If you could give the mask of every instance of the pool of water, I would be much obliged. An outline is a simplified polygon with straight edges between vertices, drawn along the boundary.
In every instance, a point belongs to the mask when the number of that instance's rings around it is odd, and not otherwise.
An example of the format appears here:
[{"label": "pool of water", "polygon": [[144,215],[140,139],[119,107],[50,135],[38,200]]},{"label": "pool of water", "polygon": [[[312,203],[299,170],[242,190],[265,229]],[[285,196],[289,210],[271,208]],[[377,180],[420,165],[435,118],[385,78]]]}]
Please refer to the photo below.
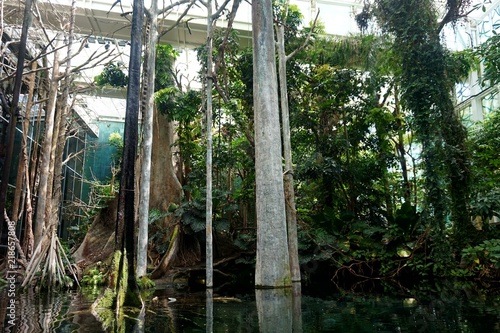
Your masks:
[{"label": "pool of water", "polygon": [[[260,290],[250,294],[221,295],[216,292],[183,292],[170,288],[158,290],[147,296],[147,306],[142,314],[137,311],[126,311],[127,326],[122,326],[124,332],[310,332],[496,332],[500,332],[500,296],[474,287],[458,288],[450,287],[444,288],[428,288],[421,290],[375,293],[357,292],[324,292],[321,296],[302,295],[296,290]],[[97,294],[74,291],[46,294],[30,291],[17,294],[15,299],[16,313],[15,327],[9,327],[7,290],[1,293],[0,314],[3,324],[2,331],[21,332],[105,332],[101,323],[89,310]],[[119,331],[119,325],[107,331]]]}]

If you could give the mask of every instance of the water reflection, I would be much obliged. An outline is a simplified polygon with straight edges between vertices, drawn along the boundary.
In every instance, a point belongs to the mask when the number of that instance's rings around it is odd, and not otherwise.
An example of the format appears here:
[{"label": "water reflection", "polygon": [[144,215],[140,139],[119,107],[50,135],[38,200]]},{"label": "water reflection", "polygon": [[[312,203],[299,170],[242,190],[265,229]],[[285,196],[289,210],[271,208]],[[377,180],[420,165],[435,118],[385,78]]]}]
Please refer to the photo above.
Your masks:
[{"label": "water reflection", "polygon": [[301,284],[299,283],[293,283],[292,290],[293,315],[292,320],[292,332],[297,332],[298,333],[303,331],[302,328],[302,297]]},{"label": "water reflection", "polygon": [[300,283],[294,283],[292,288],[276,289],[260,289],[255,291],[256,304],[258,315],[259,327],[259,331],[263,333],[272,332],[277,332],[278,327],[280,332],[288,333],[289,332],[302,332],[302,311],[301,288]]},{"label": "water reflection", "polygon": [[259,321],[259,328],[261,333],[274,333],[278,327],[282,333],[292,332],[292,294],[289,288],[281,288],[279,289],[259,289],[255,291],[256,303]]},{"label": "water reflection", "polygon": [[212,333],[213,331],[213,290],[214,289],[210,288],[206,290],[206,332],[208,333]]},{"label": "water reflection", "polygon": [[[216,332],[381,332],[500,332],[500,297],[473,289],[439,289],[432,292],[416,292],[390,296],[381,294],[357,294],[351,293],[325,295],[321,298],[301,295],[300,286],[294,288],[275,290],[257,290],[255,294],[239,295],[224,295],[212,290],[195,293],[180,292],[173,289],[158,290],[148,298],[147,307],[141,312],[130,312],[124,317],[129,319],[125,332],[149,333]],[[45,294],[30,291],[17,294],[16,303],[19,310],[14,332],[104,332],[102,325],[91,313],[90,308],[95,296],[86,296],[79,292]],[[5,294],[0,294],[0,319],[5,319]]]}]

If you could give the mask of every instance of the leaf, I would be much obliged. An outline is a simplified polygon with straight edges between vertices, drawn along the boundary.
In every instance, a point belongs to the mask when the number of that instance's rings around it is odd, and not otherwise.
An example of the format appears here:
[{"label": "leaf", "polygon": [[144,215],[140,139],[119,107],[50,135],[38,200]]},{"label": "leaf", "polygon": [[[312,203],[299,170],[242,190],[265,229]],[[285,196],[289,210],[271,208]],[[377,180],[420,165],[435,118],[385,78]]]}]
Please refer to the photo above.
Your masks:
[{"label": "leaf", "polygon": [[398,256],[401,257],[406,258],[410,256],[411,254],[411,252],[407,249],[401,248],[400,247],[397,251]]}]

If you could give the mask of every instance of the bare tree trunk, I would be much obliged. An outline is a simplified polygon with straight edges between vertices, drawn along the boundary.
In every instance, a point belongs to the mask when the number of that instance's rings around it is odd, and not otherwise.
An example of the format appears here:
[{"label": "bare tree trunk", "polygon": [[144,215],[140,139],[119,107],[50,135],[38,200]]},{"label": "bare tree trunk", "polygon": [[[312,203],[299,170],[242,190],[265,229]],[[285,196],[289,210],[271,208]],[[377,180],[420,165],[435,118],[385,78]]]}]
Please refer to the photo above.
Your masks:
[{"label": "bare tree trunk", "polygon": [[58,41],[62,35],[59,32],[55,38],[56,44],[54,54],[54,61],[53,65],[47,104],[45,112],[45,123],[44,140],[42,144],[42,153],[40,169],[40,177],[38,193],[38,198],[36,212],[34,233],[35,243],[35,248],[37,247],[42,237],[45,227],[46,210],[49,202],[48,191],[49,187],[50,175],[49,175],[51,164],[52,146],[54,129],[56,102],[58,89],[59,77],[58,79],[60,65],[59,60]]},{"label": "bare tree trunk", "polygon": [[[32,148],[30,161],[26,161],[26,186],[27,190],[26,199],[26,213],[23,243],[23,249],[28,259],[30,259],[35,248],[35,239],[33,225],[33,217],[37,205],[36,196],[39,186],[37,179],[40,167],[39,155],[41,151],[37,141],[36,141]],[[39,89],[38,93],[41,99],[45,100],[47,95],[47,91],[49,88],[48,70],[45,70]],[[35,132],[33,136],[35,138],[41,137],[42,112],[38,112]],[[47,68],[47,58],[44,56],[43,61],[44,67]],[[39,110],[44,109],[43,104],[39,104]],[[28,155],[28,151],[24,154]]]},{"label": "bare tree trunk", "polygon": [[[73,0],[70,18],[69,25],[65,74],[61,76],[53,76],[50,94],[55,93],[55,100],[57,100],[57,82],[63,77],[62,94],[58,102],[54,107],[56,111],[53,121],[53,131],[50,142],[46,136],[47,146],[50,144],[50,159],[46,190],[44,224],[46,229],[41,235],[32,258],[26,270],[26,274],[23,286],[31,283],[36,273],[42,271],[41,280],[50,290],[59,285],[63,287],[66,283],[66,270],[68,270],[75,276],[70,263],[61,245],[57,234],[60,214],[60,205],[62,201],[62,186],[63,154],[66,141],[67,124],[66,119],[70,109],[68,104],[71,81],[71,69],[72,45],[74,38],[74,25],[76,6],[75,0]],[[56,55],[54,65],[58,69],[61,64]]]},{"label": "bare tree trunk", "polygon": [[119,280],[124,282],[118,288],[116,296],[117,297],[116,308],[119,309],[125,302],[131,305],[138,306],[142,301],[138,292],[138,287],[136,279],[135,260],[135,163],[138,139],[138,122],[140,94],[142,39],[142,33],[144,17],[144,0],[134,0],[133,6],[130,59],[129,64],[129,80],[127,92],[122,169],[118,205],[115,241],[116,250],[121,252],[118,274]]},{"label": "bare tree trunk", "polygon": [[176,257],[179,250],[180,242],[180,233],[182,232],[180,229],[180,225],[179,223],[175,225],[174,229],[170,238],[169,246],[165,254],[161,260],[157,268],[150,274],[153,279],[160,278],[168,270],[174,261]]},{"label": "bare tree trunk", "polygon": [[271,0],[255,0],[252,4],[253,58],[255,142],[256,197],[257,243],[255,282],[256,287],[278,287],[291,286],[291,280],[287,237],[284,192],[281,159],[281,142],[279,118],[278,96],[276,78],[275,51],[273,25],[273,13]]},{"label": "bare tree trunk", "polygon": [[[27,258],[31,259],[32,254],[35,248],[35,239],[33,225],[33,216],[37,205],[36,194],[39,188],[39,183],[38,179],[41,160],[39,158],[41,150],[36,140],[31,152],[31,158],[26,167],[27,190],[26,209],[25,235],[23,239],[23,249],[26,254]],[[50,84],[48,77],[49,70],[45,70],[38,93],[41,99],[45,101]],[[35,132],[33,136],[35,138],[41,137],[42,125],[42,112],[38,112]],[[44,67],[47,68],[47,58],[44,56],[43,61]],[[45,109],[43,104],[39,105],[39,109]]]},{"label": "bare tree trunk", "polygon": [[[16,128],[18,113],[19,96],[21,91],[21,87],[23,78],[24,64],[28,35],[28,30],[32,22],[32,16],[31,9],[33,1],[31,0],[25,0],[24,16],[19,47],[19,51],[17,57],[17,63],[13,93],[13,98],[10,105],[10,117],[8,129],[7,147],[5,155],[4,164],[2,170],[2,175],[0,187],[0,210],[1,214],[0,221],[0,236],[2,235],[4,223],[3,214],[5,207],[12,159],[14,147],[14,143]],[[16,222],[18,217],[13,217]]]},{"label": "bare tree trunk", "polygon": [[13,203],[12,206],[12,218],[14,221],[18,221],[20,214],[19,210],[21,205],[23,189],[23,182],[25,178],[25,174],[24,169],[27,162],[28,157],[27,150],[27,139],[29,128],[29,121],[31,113],[31,109],[33,105],[34,90],[36,75],[37,62],[32,62],[32,72],[29,77],[28,90],[28,96],[24,118],[23,127],[22,145],[21,150],[22,151],[21,156],[19,160],[17,172],[16,184]]},{"label": "bare tree trunk", "polygon": [[[74,38],[74,22],[76,7],[75,0],[73,0],[69,25],[69,30],[67,36],[67,51],[64,76],[64,80],[61,86],[62,90],[61,96],[56,106],[56,114],[54,126],[54,137],[53,142],[50,173],[53,178],[51,183],[52,187],[50,193],[48,187],[48,193],[52,197],[51,204],[48,208],[51,212],[45,217],[53,227],[56,232],[59,224],[60,212],[60,207],[63,197],[62,189],[63,169],[63,158],[65,145],[67,137],[67,124],[66,120],[68,116],[70,108],[69,101],[69,92],[72,80],[71,75],[72,46]],[[58,237],[56,233],[53,237]]]},{"label": "bare tree trunk", "polygon": [[[152,152],[152,178],[155,181],[152,183],[150,203],[151,207],[156,207],[164,211],[168,210],[170,203],[174,202],[178,202],[182,194],[182,188],[180,182],[176,176],[172,162],[173,124],[160,114],[155,113],[153,149]],[[180,231],[176,223],[171,238],[171,245],[159,264],[151,274],[151,278],[159,278],[164,275],[176,257],[179,247],[179,241],[176,239]],[[165,228],[171,227],[166,225]],[[175,232],[177,234],[174,238]]]},{"label": "bare tree trunk", "polygon": [[213,75],[212,50],[213,28],[212,5],[212,0],[207,0],[207,55],[206,92],[207,96],[206,123],[207,148],[206,157],[206,288],[213,288],[213,248],[212,207],[213,203],[212,198],[212,168],[212,152],[213,148],[212,135],[212,97]]},{"label": "bare tree trunk", "polygon": [[400,165],[402,173],[403,181],[403,186],[404,190],[403,195],[405,200],[410,200],[411,198],[412,187],[409,181],[407,164],[405,146],[404,133],[404,129],[400,107],[400,104],[398,98],[398,92],[396,88],[394,95],[396,99],[395,103],[394,116],[396,119],[398,138],[395,144],[397,152],[398,152]]},{"label": "bare tree trunk", "polygon": [[158,14],[158,5],[157,0],[152,0],[150,9],[147,13],[148,24],[149,26],[148,43],[146,47],[145,57],[147,60],[145,63],[146,67],[144,71],[147,77],[146,83],[146,97],[147,105],[143,106],[145,111],[142,123],[143,129],[143,138],[141,168],[139,210],[139,225],[138,236],[137,259],[136,269],[138,278],[147,274],[148,230],[151,178],[151,165],[152,153],[153,131],[154,92],[156,49],[158,30],[157,16]]},{"label": "bare tree trunk", "polygon": [[301,278],[298,251],[297,224],[295,198],[294,192],[293,169],[291,144],[287,86],[286,69],[286,64],[287,58],[285,53],[284,28],[284,24],[278,24],[276,33],[277,37],[279,68],[279,78],[280,88],[283,144],[285,166],[284,181],[284,188],[287,228],[288,244],[288,248],[290,259],[290,265],[292,282],[300,282]]}]

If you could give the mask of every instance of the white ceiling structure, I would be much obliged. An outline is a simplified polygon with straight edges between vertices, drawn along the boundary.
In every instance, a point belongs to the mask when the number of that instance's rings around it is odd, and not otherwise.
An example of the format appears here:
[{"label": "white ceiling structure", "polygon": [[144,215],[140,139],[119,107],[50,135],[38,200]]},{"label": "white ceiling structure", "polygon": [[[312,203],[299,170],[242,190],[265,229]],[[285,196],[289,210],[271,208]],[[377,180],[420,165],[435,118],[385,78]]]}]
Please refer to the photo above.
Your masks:
[{"label": "white ceiling structure", "polygon": [[[122,0],[114,6],[115,0],[36,0],[39,19],[47,27],[61,27],[68,21],[72,1],[76,3],[76,32],[82,36],[91,36],[89,47],[82,52],[82,59],[96,51],[100,52],[110,46],[115,50],[116,60],[124,64],[128,64],[128,51],[127,42],[130,38],[130,12],[132,12],[132,0]],[[171,30],[161,37],[160,43],[168,43],[176,47],[180,54],[176,66],[188,80],[195,80],[199,67],[192,49],[206,42],[206,9],[200,4],[190,8],[187,15],[183,16],[180,24],[176,25],[179,18],[183,15],[186,5],[177,6],[165,12],[159,19],[161,31]],[[291,0],[291,3],[297,6],[304,16],[303,23],[308,25],[320,10],[319,19],[324,25],[326,33],[333,35],[347,35],[358,31],[354,17],[363,7],[363,0]],[[471,19],[447,34],[449,47],[461,49],[468,46],[475,45],[483,38],[488,37],[495,28],[500,26],[500,0],[492,0],[485,5],[484,11],[480,9],[471,14]],[[234,25],[239,35],[240,43],[243,47],[251,45],[251,0],[242,0]],[[10,25],[21,27],[24,7],[20,0],[3,0],[5,22]],[[470,83],[463,86],[458,102],[466,102],[470,96],[478,93],[477,80],[471,77]],[[80,78],[81,81],[91,82],[94,76],[102,71],[102,65],[93,68]],[[216,24],[220,27],[227,27],[226,15],[222,15]],[[446,0],[436,0],[437,6],[444,12]],[[159,8],[165,8],[175,0],[164,1]],[[33,35],[42,32],[32,28]],[[471,108],[478,110],[481,102],[476,102],[477,106]],[[482,0],[475,0],[476,5],[484,2]],[[193,81],[192,87],[196,88],[197,82]],[[145,0],[147,8],[150,0]],[[103,96],[103,91],[95,93]]]},{"label": "white ceiling structure", "polygon": [[[75,0],[76,6],[76,29],[78,33],[122,40],[130,40],[130,14],[132,10],[132,0],[122,0],[114,6],[115,0]],[[161,30],[172,29],[159,40],[176,46],[198,46],[204,44],[206,40],[206,9],[200,4],[194,5],[182,19],[181,24],[174,26],[188,5],[184,4],[173,8],[165,12],[159,19]],[[304,22],[310,22],[314,18],[316,9],[320,10],[320,20],[325,24],[326,32],[330,34],[345,35],[356,30],[354,16],[362,7],[363,0],[292,0],[291,3],[297,5],[304,15]],[[68,18],[73,0],[37,0],[41,21],[56,27],[64,25]],[[251,6],[249,1],[242,1],[233,27],[239,32],[241,42],[249,46],[251,42]],[[4,20],[10,24],[22,24],[23,6],[19,0],[4,0],[5,11]],[[224,27],[228,24],[223,14],[216,24],[220,27]],[[159,8],[168,8],[171,2],[165,2]],[[148,0],[145,7],[149,7]],[[231,9],[231,4],[227,7]]]},{"label": "white ceiling structure", "polygon": [[[133,0],[122,0],[114,6],[117,0],[74,0],[76,8],[75,32],[82,37],[91,36],[86,46],[72,64],[85,61],[94,52],[103,52],[109,48],[116,57],[114,61],[127,65],[129,60],[127,42],[130,38],[130,24]],[[180,53],[175,66],[182,75],[185,83],[189,82],[192,89],[200,86],[196,76],[200,68],[193,49],[206,43],[206,9],[200,4],[191,7],[187,15],[183,16],[187,4],[173,7],[159,17],[160,31],[170,30],[160,38],[160,43],[172,44]],[[345,35],[358,31],[354,18],[363,6],[363,0],[291,0],[291,3],[297,6],[304,16],[303,21],[307,25],[314,20],[317,10],[321,11],[318,19],[325,24],[326,33],[334,35]],[[40,22],[49,29],[59,30],[68,23],[73,0],[37,0],[36,19],[30,36],[32,40],[43,40],[47,37],[43,33]],[[88,101],[84,103],[94,117],[115,118],[118,122],[123,117],[124,103],[110,103],[118,108],[118,112],[107,107],[91,110],[90,98],[94,98],[104,105],[104,98],[124,99],[125,91],[118,91],[118,97],[116,90],[103,88],[92,91],[92,96],[81,96]],[[237,30],[242,47],[251,46],[251,1],[242,0],[233,27]],[[22,25],[24,6],[20,0],[3,0],[5,23],[18,28]],[[102,64],[86,70],[77,80],[83,82],[91,83],[95,75],[99,74],[103,68]],[[227,26],[227,17],[223,14],[217,22],[217,26],[223,28]],[[158,6],[164,9],[175,1],[165,1]],[[150,6],[150,0],[145,0],[146,9]],[[77,112],[81,113],[83,109],[79,108]],[[227,8],[231,8],[231,2]],[[177,24],[181,17],[181,23]]]}]

